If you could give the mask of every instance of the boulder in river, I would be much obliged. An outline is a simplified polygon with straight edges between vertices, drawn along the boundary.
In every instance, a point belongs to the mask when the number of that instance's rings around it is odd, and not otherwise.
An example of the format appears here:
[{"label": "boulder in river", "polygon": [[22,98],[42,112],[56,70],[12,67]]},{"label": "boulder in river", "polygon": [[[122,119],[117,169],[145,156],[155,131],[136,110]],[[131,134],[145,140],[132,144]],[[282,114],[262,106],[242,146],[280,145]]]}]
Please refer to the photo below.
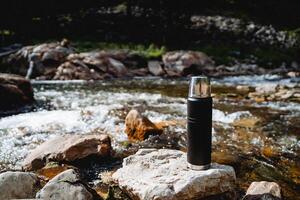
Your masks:
[{"label": "boulder in river", "polygon": [[54,79],[59,80],[71,80],[75,79],[90,80],[97,80],[105,78],[109,75],[112,77],[122,77],[126,76],[128,71],[124,64],[116,58],[122,59],[121,60],[125,59],[127,54],[120,52],[111,53],[104,51],[92,51],[94,52],[79,53],[75,53],[71,54],[66,58],[66,62],[63,63],[58,67],[54,77]]},{"label": "boulder in river", "polygon": [[30,81],[26,79],[23,77],[17,75],[0,73],[0,110],[4,111],[9,110],[16,109],[22,107],[22,106],[31,104],[34,102],[33,91]]},{"label": "boulder in river", "polygon": [[0,174],[0,198],[1,200],[10,199],[21,199],[34,198],[37,192],[41,187],[40,182],[38,178],[34,173],[26,172],[13,172],[9,171]]},{"label": "boulder in river", "polygon": [[23,164],[25,170],[36,170],[41,168],[51,161],[66,162],[71,162],[76,160],[85,158],[91,155],[96,155],[104,157],[106,156],[110,156],[112,150],[110,136],[103,134],[99,135],[71,135],[59,136],[45,142],[32,151],[26,158]]},{"label": "boulder in river", "polygon": [[172,200],[178,200],[199,199],[212,196],[220,195],[230,191],[234,195],[233,191],[235,186],[235,170],[230,166],[213,163],[211,168],[208,170],[198,171],[189,169],[187,165],[186,153],[177,150],[165,149],[140,149],[137,153],[124,159],[122,168],[118,169],[112,176],[116,183],[134,199],[146,200],[150,200],[154,199],[159,200],[165,199]]},{"label": "boulder in river", "polygon": [[141,115],[137,110],[131,110],[127,115],[125,119],[125,124],[126,126],[125,131],[128,136],[129,139],[134,140],[143,140],[147,139],[150,135],[155,135],[160,134],[164,131],[160,128],[159,128],[152,122],[146,117]]},{"label": "boulder in river", "polygon": [[262,181],[260,182],[252,182],[248,189],[247,190],[245,197],[244,196],[243,200],[280,200],[281,198],[281,189],[279,185],[277,183],[273,182]]},{"label": "boulder in river", "polygon": [[97,199],[94,196],[95,192],[94,192],[82,182],[79,175],[75,170],[71,169],[69,169],[59,174],[52,179],[36,194],[36,198],[41,199],[50,199],[48,200],[65,199],[88,200]]},{"label": "boulder in river", "polygon": [[[22,48],[15,53],[10,55],[5,59],[4,64],[8,66],[8,71],[14,73],[19,74],[25,76],[31,77],[42,76],[40,75],[46,76],[51,79],[53,77],[57,67],[62,63],[63,63],[68,55],[74,52],[74,50],[65,39],[64,41],[60,42],[45,43],[43,44],[32,46],[27,46]],[[27,74],[30,64],[30,62],[33,62],[33,68],[31,73]]]},{"label": "boulder in river", "polygon": [[148,68],[149,72],[155,76],[161,76],[165,74],[165,72],[160,62],[158,61],[149,61],[148,64]]},{"label": "boulder in river", "polygon": [[203,69],[204,67],[213,66],[214,64],[213,60],[204,53],[200,52],[192,51],[172,51],[165,54],[164,54],[162,59],[164,64],[164,68],[168,75],[170,76],[177,75],[179,76],[191,74],[199,74],[203,73]]},{"label": "boulder in river", "polygon": [[93,69],[91,69],[82,62],[78,60],[72,62],[68,62],[70,61],[65,62],[58,67],[53,78],[55,80],[97,80],[102,79],[102,76]]}]

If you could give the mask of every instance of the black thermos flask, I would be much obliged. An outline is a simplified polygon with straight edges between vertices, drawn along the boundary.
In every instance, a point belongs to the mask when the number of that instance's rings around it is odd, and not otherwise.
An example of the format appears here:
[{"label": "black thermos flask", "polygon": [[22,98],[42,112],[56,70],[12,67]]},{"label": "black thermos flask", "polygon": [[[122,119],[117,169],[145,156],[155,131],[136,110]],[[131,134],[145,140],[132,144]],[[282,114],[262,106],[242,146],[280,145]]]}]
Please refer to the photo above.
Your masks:
[{"label": "black thermos flask", "polygon": [[198,170],[210,169],[211,157],[212,121],[212,99],[210,90],[210,81],[208,77],[204,76],[193,76],[190,81],[189,90],[189,94],[187,102],[187,133],[188,137],[187,154],[187,158],[188,164],[191,169]]}]

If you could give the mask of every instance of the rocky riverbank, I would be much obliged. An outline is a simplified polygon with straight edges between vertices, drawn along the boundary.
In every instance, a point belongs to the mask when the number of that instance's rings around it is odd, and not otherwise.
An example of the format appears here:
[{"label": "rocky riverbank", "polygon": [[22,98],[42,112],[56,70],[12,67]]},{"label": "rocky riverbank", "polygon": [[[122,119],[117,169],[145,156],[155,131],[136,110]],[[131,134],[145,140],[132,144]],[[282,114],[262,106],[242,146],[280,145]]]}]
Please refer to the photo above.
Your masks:
[{"label": "rocky riverbank", "polygon": [[[176,177],[180,175],[165,172],[170,161],[175,162],[180,169],[184,168],[183,163],[186,147],[186,102],[187,80],[137,78],[130,80],[121,80],[92,82],[88,81],[31,81],[35,99],[34,108],[31,112],[0,118],[0,168],[11,173],[28,173],[33,179],[28,180],[30,186],[25,188],[31,198],[36,197],[46,198],[52,195],[59,197],[82,193],[83,198],[128,199],[150,195],[160,196],[169,195],[177,197],[190,186],[169,177]],[[232,195],[236,195],[238,199],[245,198],[277,198],[297,199],[297,189],[299,181],[298,155],[300,146],[297,133],[299,129],[299,82],[297,77],[285,79],[279,76],[267,75],[263,76],[229,77],[221,79],[212,79],[212,94],[214,98],[213,121],[213,162],[233,167],[236,177],[234,186],[231,177],[226,188],[217,184],[203,190],[208,199],[232,199]],[[141,165],[147,177],[144,183],[146,187],[138,187],[129,181],[137,177],[131,169]],[[169,181],[168,194],[151,186],[151,180],[159,182],[160,179]],[[165,152],[150,152],[141,156],[137,151],[145,149],[173,149]],[[260,192],[254,185],[244,198],[244,196],[251,182],[267,181],[267,183],[259,183],[259,188],[268,188]],[[198,197],[200,189],[194,187],[189,195]],[[278,194],[278,187],[268,182],[276,182],[281,188],[281,198]],[[215,172],[211,171],[201,175],[215,176]],[[137,157],[144,160],[144,164],[134,161]],[[153,159],[159,163],[147,162]],[[151,172],[157,176],[151,178]],[[182,186],[180,191],[177,186]],[[233,194],[230,188],[234,189]]]},{"label": "rocky riverbank", "polygon": [[146,77],[147,76],[173,77],[184,77],[192,75],[205,74],[212,77],[219,77],[237,75],[272,74],[278,74],[286,76],[295,76],[299,77],[299,66],[296,64],[290,67],[283,66],[275,69],[268,69],[252,64],[248,65],[244,64],[237,64],[230,66],[220,65],[216,66],[215,63],[209,56],[202,52],[192,51],[175,51],[167,52],[160,58],[152,59],[135,52],[128,50],[95,50],[90,52],[78,53],[68,40],[64,40],[60,42],[47,43],[31,46],[27,46],[22,48],[18,51],[2,58],[1,71],[18,74],[32,79],[45,80],[98,80],[116,78],[128,78],[138,76]]}]

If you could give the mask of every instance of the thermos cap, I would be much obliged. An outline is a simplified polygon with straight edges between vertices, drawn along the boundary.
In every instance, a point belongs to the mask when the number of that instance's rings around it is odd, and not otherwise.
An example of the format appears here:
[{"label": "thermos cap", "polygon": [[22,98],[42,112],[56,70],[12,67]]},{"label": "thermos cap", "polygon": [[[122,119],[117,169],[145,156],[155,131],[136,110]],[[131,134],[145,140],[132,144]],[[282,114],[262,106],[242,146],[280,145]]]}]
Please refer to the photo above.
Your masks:
[{"label": "thermos cap", "polygon": [[196,98],[203,98],[210,97],[211,95],[211,90],[210,81],[208,77],[204,76],[194,76],[190,78],[189,93],[189,97]]}]

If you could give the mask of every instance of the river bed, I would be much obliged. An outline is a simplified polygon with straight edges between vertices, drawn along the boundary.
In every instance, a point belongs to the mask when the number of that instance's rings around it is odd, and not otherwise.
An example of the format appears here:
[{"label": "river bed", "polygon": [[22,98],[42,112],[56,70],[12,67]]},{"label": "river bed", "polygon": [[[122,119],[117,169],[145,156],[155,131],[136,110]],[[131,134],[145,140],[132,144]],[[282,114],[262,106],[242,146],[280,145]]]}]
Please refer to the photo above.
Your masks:
[{"label": "river bed", "polygon": [[[32,81],[36,100],[35,108],[31,112],[0,118],[0,170],[15,169],[21,169],[22,162],[29,152],[43,142],[58,135],[71,134],[106,133],[112,137],[114,150],[123,157],[142,147],[169,148],[178,149],[185,151],[186,147],[186,99],[188,84],[188,80],[169,80],[154,78],[147,79],[138,78],[131,80],[119,80],[95,82],[75,81]],[[299,102],[279,101],[257,102],[246,98],[235,89],[235,85],[246,85],[252,87],[262,84],[275,84],[299,87],[299,79],[286,79],[276,76],[245,76],[241,77],[230,77],[212,80],[214,100],[213,121],[213,160],[217,162],[231,165],[236,169],[238,188],[238,192],[241,196],[252,181],[264,180],[278,182],[282,188],[284,196],[288,199],[300,199],[300,106]],[[154,122],[166,121],[176,121],[178,125],[167,127],[162,135],[151,137],[145,141],[137,143],[131,143],[124,132],[125,128],[124,121],[126,114],[132,109],[137,109]],[[98,178],[97,174],[89,179],[93,181]],[[116,167],[121,162],[115,162]]]}]

